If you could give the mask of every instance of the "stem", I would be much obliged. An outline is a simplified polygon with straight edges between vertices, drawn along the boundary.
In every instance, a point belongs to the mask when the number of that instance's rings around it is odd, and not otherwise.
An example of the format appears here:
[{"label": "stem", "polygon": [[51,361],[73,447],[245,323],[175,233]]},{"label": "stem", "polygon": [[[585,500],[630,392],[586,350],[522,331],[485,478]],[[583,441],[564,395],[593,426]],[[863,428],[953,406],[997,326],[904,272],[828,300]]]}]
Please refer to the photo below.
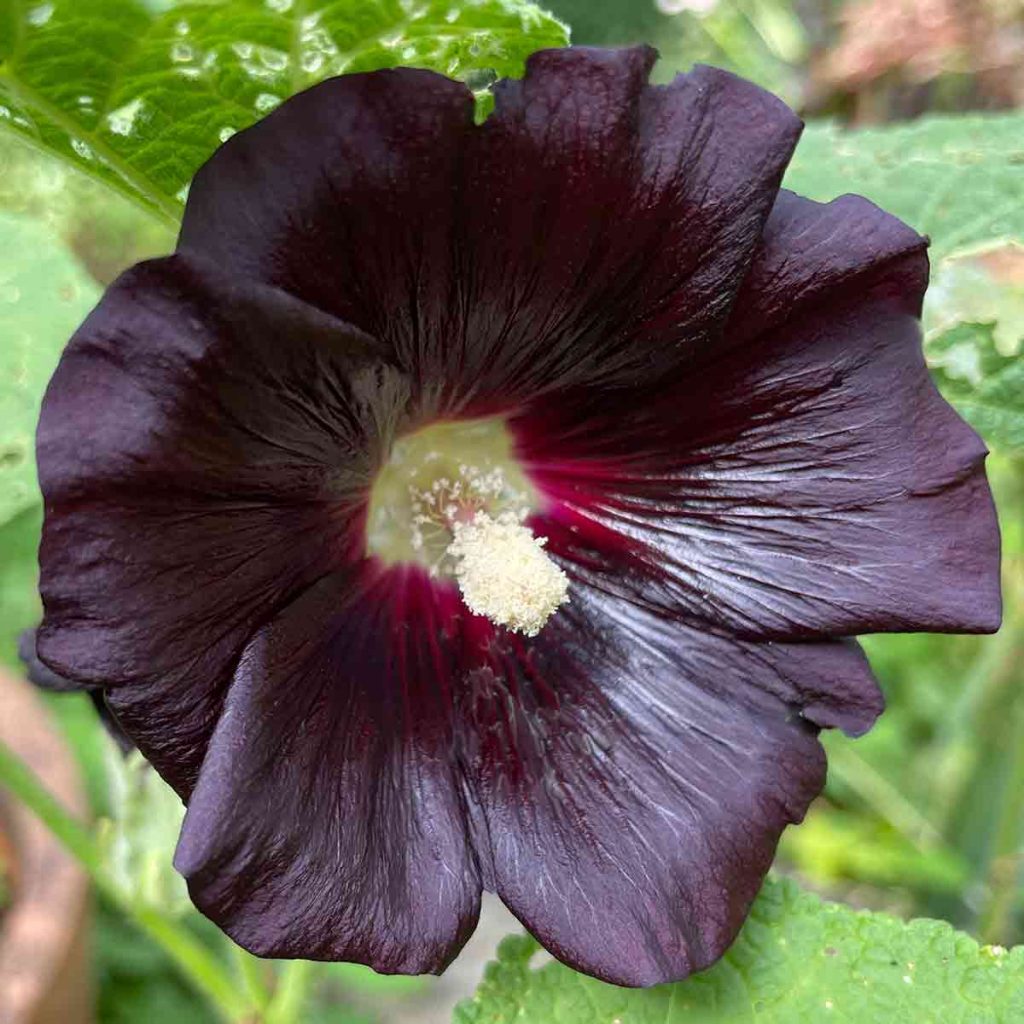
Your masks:
[{"label": "stem", "polygon": [[312,978],[314,965],[308,961],[297,960],[288,962],[280,973],[278,987],[264,1017],[266,1024],[296,1024],[307,997],[309,985]]},{"label": "stem", "polygon": [[[1022,825],[1024,818],[1024,741],[1013,744],[1012,765],[1003,790],[1003,804],[995,831],[994,854],[990,863],[988,877],[990,896],[980,915],[979,931],[984,941],[991,943],[1007,940],[1013,915],[1019,896],[1019,882],[1024,854],[1020,848]],[[1024,723],[1024,705],[1018,697],[1015,738],[1020,737]]]},{"label": "stem", "polygon": [[35,775],[4,743],[0,740],[0,781],[31,810],[62,844],[82,865],[90,875],[94,875],[102,869],[98,850],[89,833],[80,823],[69,815],[58,801],[44,788]]},{"label": "stem", "polygon": [[7,788],[42,822],[89,874],[97,888],[145,933],[161,946],[185,978],[193,987],[207,998],[225,1021],[236,1022],[254,1018],[252,1006],[239,992],[220,961],[186,929],[154,909],[134,906],[131,897],[114,884],[105,871],[99,849],[87,829],[74,819],[45,788],[34,774],[4,743],[0,742],[0,783]]},{"label": "stem", "polygon": [[270,1002],[270,995],[265,982],[265,973],[266,963],[255,957],[228,939],[231,954],[248,995],[251,1003],[263,1014],[267,1009]]},{"label": "stem", "polygon": [[115,893],[104,888],[104,893],[117,904],[120,910],[164,950],[185,978],[195,989],[206,997],[225,1021],[238,1024],[259,1019],[248,1000],[240,994],[233,980],[227,974],[222,963],[210,950],[176,922],[154,909],[134,907],[129,899],[119,892]]},{"label": "stem", "polygon": [[708,16],[692,15],[691,20],[733,68],[741,70],[749,66],[750,52],[741,44],[737,45],[727,27],[723,28],[716,19],[716,12],[711,12]]},{"label": "stem", "polygon": [[800,61],[806,50],[806,34],[802,24],[788,3],[779,3],[774,0],[751,0],[736,4],[769,51],[776,59],[791,65]]},{"label": "stem", "polygon": [[993,709],[997,724],[1003,714],[1007,690],[1013,687],[1018,666],[1018,630],[1021,625],[1013,614],[998,633],[982,644],[977,657],[969,668],[961,696],[931,744],[941,757],[936,768],[934,792],[931,802],[935,824],[944,834],[948,833],[958,809],[962,807],[964,800],[971,799],[971,775],[981,757],[975,750],[966,765],[957,744],[960,737],[970,740],[978,735],[988,735],[988,723],[979,720],[989,708]]},{"label": "stem", "polygon": [[1019,898],[1019,882],[1024,854],[1021,843],[1024,830],[1024,695],[1017,692],[1009,713],[1010,727],[1001,735],[996,735],[993,740],[1006,750],[1008,762],[1001,789],[1001,806],[992,831],[991,853],[987,867],[988,898],[979,916],[978,928],[983,940],[990,942],[1004,941],[1008,936],[1013,914]]},{"label": "stem", "polygon": [[941,833],[894,785],[858,754],[841,741],[829,746],[829,771],[860,796],[886,821],[922,851],[939,848],[946,845]]}]

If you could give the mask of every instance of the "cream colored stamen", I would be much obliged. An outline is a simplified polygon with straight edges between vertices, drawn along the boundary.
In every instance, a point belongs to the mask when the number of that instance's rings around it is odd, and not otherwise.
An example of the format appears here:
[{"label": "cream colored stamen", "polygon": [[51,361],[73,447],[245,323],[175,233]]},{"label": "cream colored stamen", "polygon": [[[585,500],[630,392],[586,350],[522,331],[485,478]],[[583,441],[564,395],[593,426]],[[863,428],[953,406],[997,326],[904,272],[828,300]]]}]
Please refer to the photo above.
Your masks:
[{"label": "cream colored stamen", "polygon": [[453,522],[454,538],[447,552],[455,560],[455,574],[465,603],[470,610],[508,629],[534,637],[559,607],[568,601],[568,577],[544,551],[545,538],[538,538],[513,514],[507,513],[496,519],[480,511],[468,522]]}]

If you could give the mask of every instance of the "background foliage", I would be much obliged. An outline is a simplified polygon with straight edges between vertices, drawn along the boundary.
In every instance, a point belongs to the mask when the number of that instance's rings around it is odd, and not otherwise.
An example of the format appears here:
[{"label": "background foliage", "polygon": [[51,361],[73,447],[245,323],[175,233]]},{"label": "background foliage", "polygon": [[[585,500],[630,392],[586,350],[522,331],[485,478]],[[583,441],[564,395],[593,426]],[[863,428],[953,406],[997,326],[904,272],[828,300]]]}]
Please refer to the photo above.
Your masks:
[{"label": "background foliage", "polygon": [[[780,93],[811,119],[785,184],[818,200],[850,190],[864,194],[932,237],[933,283],[925,309],[926,351],[937,385],[985,437],[1004,536],[1006,619],[995,637],[875,637],[866,643],[890,705],[879,726],[857,743],[829,734],[830,783],[804,824],[784,839],[777,870],[852,906],[941,918],[985,942],[1015,945],[1024,937],[1024,363],[1024,84],[1013,68],[1023,66],[1024,5],[1015,0],[963,5],[950,0],[834,0],[556,0],[554,17],[516,0],[0,0],[0,659],[15,666],[15,635],[38,619],[34,558],[41,516],[30,442],[42,390],[66,338],[109,280],[135,260],[170,249],[189,177],[221,140],[268,112],[287,95],[328,74],[407,62],[461,77],[477,90],[484,115],[489,80],[518,73],[527,52],[564,41],[567,21],[579,43],[654,42],[662,50],[661,78],[700,59],[726,66]],[[1024,1020],[1022,951],[994,952],[940,924],[912,924],[823,905],[788,882],[769,885],[739,943],[720,966],[684,985],[633,995],[575,975],[559,965],[536,966],[530,940],[508,939],[477,998],[459,1011],[459,1024],[732,1021],[876,1020],[1009,1022]],[[113,759],[85,698],[53,702],[85,770],[110,862],[137,899],[173,910],[201,942],[218,949],[223,940],[182,902],[164,868],[175,813],[141,770]],[[96,928],[102,1021],[204,1021],[214,1019],[160,952],[103,903]],[[433,980],[390,980],[337,964],[313,976],[314,1003],[304,1020],[347,1023],[439,1019]],[[915,20],[926,5],[931,12],[928,32]],[[157,808],[163,831],[148,828]]]}]

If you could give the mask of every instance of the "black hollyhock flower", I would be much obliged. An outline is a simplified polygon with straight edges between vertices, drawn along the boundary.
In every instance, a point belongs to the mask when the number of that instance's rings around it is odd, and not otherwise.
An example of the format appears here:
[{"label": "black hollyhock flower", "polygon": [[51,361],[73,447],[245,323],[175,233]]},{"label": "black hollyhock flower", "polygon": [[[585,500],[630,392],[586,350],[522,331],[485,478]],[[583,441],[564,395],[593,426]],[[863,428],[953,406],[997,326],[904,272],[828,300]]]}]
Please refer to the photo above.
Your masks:
[{"label": "black hollyhock flower", "polygon": [[125,272],[71,341],[47,393],[38,435],[45,506],[39,655],[58,674],[102,687],[119,722],[189,805],[176,858],[196,904],[241,944],[262,955],[357,960],[387,972],[441,971],[473,931],[482,887],[494,891],[557,957],[594,976],[634,986],[680,978],[715,961],[736,935],[787,823],[798,821],[824,781],[819,727],[866,731],[883,702],[852,633],[886,630],[993,631],[999,619],[998,536],[979,440],[935,392],[922,361],[918,319],[927,273],[924,238],[859,197],[819,205],[778,189],[801,122],[775,98],[723,71],[700,67],[664,87],[647,86],[652,50],[538,52],[523,79],[499,84],[495,114],[476,126],[470,92],[437,74],[404,69],[341,77],[311,88],[224,145],[195,178],[176,254]]}]

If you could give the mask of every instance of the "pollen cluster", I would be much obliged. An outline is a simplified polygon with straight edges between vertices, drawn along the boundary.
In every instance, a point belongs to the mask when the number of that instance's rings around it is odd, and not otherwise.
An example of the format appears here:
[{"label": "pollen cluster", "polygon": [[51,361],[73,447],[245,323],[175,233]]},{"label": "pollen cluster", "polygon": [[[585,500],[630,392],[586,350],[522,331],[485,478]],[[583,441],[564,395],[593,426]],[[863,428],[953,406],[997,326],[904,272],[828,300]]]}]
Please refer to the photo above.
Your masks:
[{"label": "pollen cluster", "polygon": [[536,635],[556,610],[568,600],[568,578],[544,551],[546,539],[535,537],[527,527],[510,515],[495,520],[485,513],[479,513],[468,523],[457,522],[454,527],[454,539],[448,550],[455,561],[455,574],[465,603],[470,610],[506,628],[532,636]]}]

